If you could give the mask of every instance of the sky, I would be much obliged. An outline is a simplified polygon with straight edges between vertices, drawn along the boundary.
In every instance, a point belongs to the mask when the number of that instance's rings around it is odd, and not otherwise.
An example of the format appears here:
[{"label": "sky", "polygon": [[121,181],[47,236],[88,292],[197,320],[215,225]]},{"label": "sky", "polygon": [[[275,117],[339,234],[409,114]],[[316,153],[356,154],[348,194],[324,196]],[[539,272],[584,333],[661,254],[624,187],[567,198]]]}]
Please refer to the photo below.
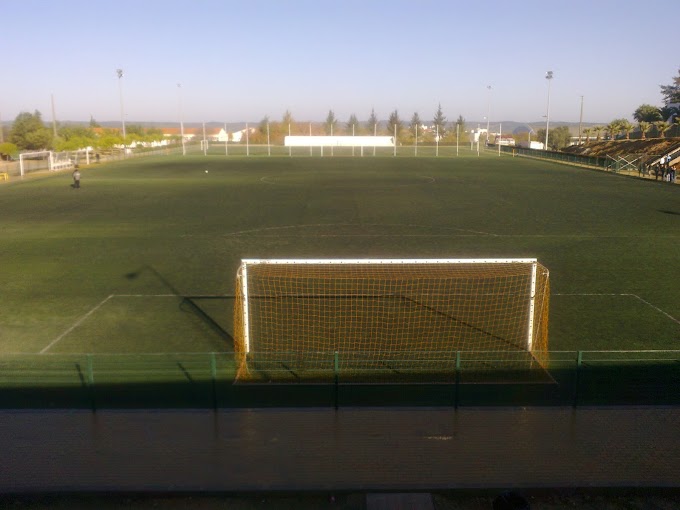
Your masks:
[{"label": "sky", "polygon": [[[616,118],[629,118],[640,104],[663,105],[659,85],[671,85],[680,68],[677,22],[680,18],[680,0],[524,0],[520,1],[396,0],[115,0],[0,0],[0,37],[3,43],[3,64],[0,70],[0,120],[11,121],[21,112],[41,111],[44,121],[52,121],[52,104],[58,122],[87,121],[166,122],[260,122],[265,116],[279,121],[287,109],[297,121],[324,121],[331,109],[341,123],[354,113],[360,121],[368,119],[372,109],[382,121],[395,109],[403,121],[409,121],[416,111],[423,120],[432,119],[439,105],[450,122],[462,115],[467,122],[541,122],[549,112],[550,122],[578,122],[582,115],[583,122],[607,123]],[[545,78],[547,70],[554,72],[552,81]]]}]

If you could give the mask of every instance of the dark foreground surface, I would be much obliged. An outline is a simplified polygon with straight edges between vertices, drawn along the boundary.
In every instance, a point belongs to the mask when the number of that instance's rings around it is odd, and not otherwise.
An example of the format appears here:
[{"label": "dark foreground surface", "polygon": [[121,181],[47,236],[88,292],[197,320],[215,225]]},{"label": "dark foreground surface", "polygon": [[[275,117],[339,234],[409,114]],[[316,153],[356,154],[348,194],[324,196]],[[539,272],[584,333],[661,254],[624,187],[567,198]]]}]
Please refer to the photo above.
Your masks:
[{"label": "dark foreground surface", "polygon": [[303,492],[330,493],[471,490],[585,488],[680,488],[680,407],[603,408],[424,408],[274,409],[210,411],[103,411],[95,414],[83,411],[7,411],[0,413],[0,492],[7,494],[85,492],[126,493]]},{"label": "dark foreground surface", "polygon": [[[175,510],[183,509],[194,510],[253,510],[266,509],[301,510],[360,510],[397,509],[420,510],[413,506],[370,506],[377,500],[395,500],[392,494],[375,493],[267,494],[177,495],[150,495],[146,494],[108,495],[50,495],[10,497],[0,498],[0,507],[5,508],[19,508],[24,510],[69,509],[95,510],[134,509],[146,510],[152,508]],[[563,510],[576,508],[584,510],[674,510],[680,507],[680,493],[666,490],[603,490],[576,490],[524,491],[520,495],[532,510]],[[429,502],[429,508],[437,510],[491,510],[499,493],[444,492],[434,493],[399,494],[399,500],[410,504],[414,499]]]}]

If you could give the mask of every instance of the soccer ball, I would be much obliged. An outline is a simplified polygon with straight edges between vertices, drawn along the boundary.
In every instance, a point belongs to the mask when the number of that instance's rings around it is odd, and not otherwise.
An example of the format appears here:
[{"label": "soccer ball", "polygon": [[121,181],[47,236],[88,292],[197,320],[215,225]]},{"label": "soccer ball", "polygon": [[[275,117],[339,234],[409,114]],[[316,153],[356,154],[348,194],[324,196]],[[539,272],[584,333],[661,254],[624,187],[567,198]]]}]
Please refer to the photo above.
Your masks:
[{"label": "soccer ball", "polygon": [[206,175],[208,172],[207,168],[205,171]]}]

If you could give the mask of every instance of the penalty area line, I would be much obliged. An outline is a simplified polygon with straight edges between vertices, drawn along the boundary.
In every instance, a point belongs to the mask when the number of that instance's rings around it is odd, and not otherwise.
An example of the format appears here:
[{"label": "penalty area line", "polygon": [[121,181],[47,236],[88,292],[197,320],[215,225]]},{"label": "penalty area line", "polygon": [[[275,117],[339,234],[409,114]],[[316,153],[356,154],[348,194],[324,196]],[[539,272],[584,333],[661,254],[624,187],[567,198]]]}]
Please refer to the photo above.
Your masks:
[{"label": "penalty area line", "polygon": [[114,295],[110,295],[103,300],[79,319],[69,328],[60,335],[53,340],[44,348],[38,354],[44,354],[52,347],[86,320],[90,316],[105,304],[109,300],[114,297]]},{"label": "penalty area line", "polygon": [[627,297],[632,297],[638,300],[644,304],[664,315],[669,319],[675,323],[680,324],[680,320],[677,319],[665,311],[649,302],[637,295],[632,293],[557,293],[553,296],[604,296]]},{"label": "penalty area line", "polygon": [[111,294],[104,299],[76,321],[76,322],[60,335],[52,340],[49,344],[40,351],[39,354],[44,354],[66,336],[74,330],[93,314],[97,311],[110,300],[114,298],[146,298],[150,297],[155,298],[172,298],[197,299],[232,298],[235,296],[231,295],[210,295],[188,296],[182,296],[175,294]]}]

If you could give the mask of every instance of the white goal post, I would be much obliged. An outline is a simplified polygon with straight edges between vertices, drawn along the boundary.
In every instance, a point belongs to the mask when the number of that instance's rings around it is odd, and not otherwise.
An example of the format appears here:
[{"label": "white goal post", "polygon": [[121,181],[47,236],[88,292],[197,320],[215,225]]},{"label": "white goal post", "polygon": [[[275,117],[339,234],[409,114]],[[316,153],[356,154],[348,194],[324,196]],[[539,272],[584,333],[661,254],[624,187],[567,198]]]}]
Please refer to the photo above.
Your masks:
[{"label": "white goal post", "polygon": [[[547,354],[547,318],[549,298],[549,271],[534,258],[499,258],[489,259],[243,259],[237,274],[235,313],[235,349],[240,358],[240,374],[247,373],[247,359],[250,354],[294,352],[307,356],[330,352],[369,353],[377,359],[410,352],[426,356],[430,353],[448,351],[509,351]],[[542,354],[533,357],[540,363]]]},{"label": "white goal post", "polygon": [[56,153],[52,151],[36,151],[34,152],[26,152],[20,154],[19,159],[20,174],[23,178],[27,172],[43,170],[54,171],[73,168],[74,164],[70,154],[67,152]]}]

